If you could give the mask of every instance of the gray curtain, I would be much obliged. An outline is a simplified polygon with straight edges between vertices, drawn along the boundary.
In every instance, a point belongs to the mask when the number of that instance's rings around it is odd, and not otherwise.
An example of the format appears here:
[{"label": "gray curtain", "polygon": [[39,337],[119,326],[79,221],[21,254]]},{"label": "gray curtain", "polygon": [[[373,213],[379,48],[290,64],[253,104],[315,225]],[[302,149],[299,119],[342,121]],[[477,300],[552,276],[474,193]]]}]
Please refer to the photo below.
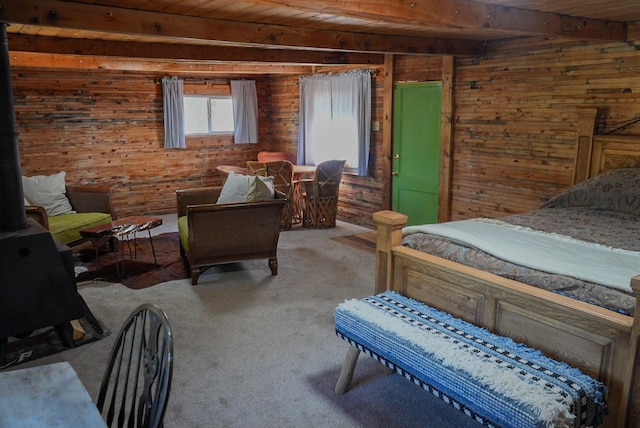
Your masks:
[{"label": "gray curtain", "polygon": [[258,143],[258,105],[255,81],[240,80],[238,81],[230,81],[234,116],[234,140],[236,144],[251,143],[255,144]]},{"label": "gray curtain", "polygon": [[184,109],[183,98],[184,94],[183,81],[175,77],[166,77],[162,79],[164,107],[165,148],[169,149],[174,148],[186,148],[184,125]]},{"label": "gray curtain", "polygon": [[300,77],[300,110],[298,144],[298,163],[316,165],[325,160],[338,159],[346,161],[346,167],[356,170],[359,176],[367,176],[370,145],[371,119],[371,72],[367,70],[356,70],[338,74],[322,74]]}]

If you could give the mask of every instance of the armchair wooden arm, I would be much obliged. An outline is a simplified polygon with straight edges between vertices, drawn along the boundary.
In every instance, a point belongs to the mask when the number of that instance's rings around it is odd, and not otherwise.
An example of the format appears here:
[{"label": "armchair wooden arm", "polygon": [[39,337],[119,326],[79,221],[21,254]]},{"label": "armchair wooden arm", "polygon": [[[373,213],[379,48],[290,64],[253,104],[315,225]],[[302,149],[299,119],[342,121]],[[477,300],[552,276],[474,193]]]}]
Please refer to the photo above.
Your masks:
[{"label": "armchair wooden arm", "polygon": [[48,230],[49,228],[48,216],[44,207],[40,206],[26,206],[25,208],[27,217],[32,218],[46,229]]}]

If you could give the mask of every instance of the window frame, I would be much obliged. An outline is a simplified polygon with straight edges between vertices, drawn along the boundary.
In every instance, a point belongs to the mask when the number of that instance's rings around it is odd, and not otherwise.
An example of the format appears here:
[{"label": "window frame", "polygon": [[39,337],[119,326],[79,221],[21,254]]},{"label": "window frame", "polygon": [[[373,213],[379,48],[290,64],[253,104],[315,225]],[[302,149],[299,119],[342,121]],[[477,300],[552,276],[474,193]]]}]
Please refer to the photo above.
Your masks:
[{"label": "window frame", "polygon": [[[231,95],[215,94],[200,94],[190,93],[183,95],[183,101],[188,98],[197,98],[206,99],[207,111],[207,118],[208,132],[187,133],[185,129],[185,136],[188,137],[217,136],[233,136],[235,131],[235,126],[233,118],[233,107]],[[231,130],[217,131],[212,130],[213,121],[212,108],[212,104],[211,100],[217,100],[224,99],[222,100],[227,100],[232,104],[230,105],[231,111]],[[185,125],[187,119],[185,115]]]}]

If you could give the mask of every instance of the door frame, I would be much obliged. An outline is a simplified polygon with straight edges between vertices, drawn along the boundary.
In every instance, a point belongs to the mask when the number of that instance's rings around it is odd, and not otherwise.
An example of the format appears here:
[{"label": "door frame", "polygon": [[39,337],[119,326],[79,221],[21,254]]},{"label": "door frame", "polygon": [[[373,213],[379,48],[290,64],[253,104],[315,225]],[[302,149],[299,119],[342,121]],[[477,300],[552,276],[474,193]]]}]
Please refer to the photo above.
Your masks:
[{"label": "door frame", "polygon": [[[455,58],[451,56],[442,56],[442,95],[440,167],[440,182],[438,200],[438,222],[444,222],[451,220],[451,179],[453,135],[453,99]],[[382,209],[391,209],[392,200],[391,195],[391,171],[393,140],[393,115],[394,75],[394,55],[388,53],[385,57],[385,70],[384,121],[382,178]]]}]

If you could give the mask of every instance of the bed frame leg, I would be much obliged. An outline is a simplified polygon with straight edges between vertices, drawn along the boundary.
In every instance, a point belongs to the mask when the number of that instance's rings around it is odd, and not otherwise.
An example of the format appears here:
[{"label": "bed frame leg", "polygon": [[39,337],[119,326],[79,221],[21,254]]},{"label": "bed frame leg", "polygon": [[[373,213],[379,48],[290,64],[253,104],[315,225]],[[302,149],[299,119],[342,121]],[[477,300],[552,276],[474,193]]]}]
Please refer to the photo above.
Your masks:
[{"label": "bed frame leg", "polygon": [[340,375],[334,390],[336,394],[341,394],[346,392],[349,388],[354,372],[357,361],[360,351],[356,348],[350,345],[347,354],[341,370]]}]

